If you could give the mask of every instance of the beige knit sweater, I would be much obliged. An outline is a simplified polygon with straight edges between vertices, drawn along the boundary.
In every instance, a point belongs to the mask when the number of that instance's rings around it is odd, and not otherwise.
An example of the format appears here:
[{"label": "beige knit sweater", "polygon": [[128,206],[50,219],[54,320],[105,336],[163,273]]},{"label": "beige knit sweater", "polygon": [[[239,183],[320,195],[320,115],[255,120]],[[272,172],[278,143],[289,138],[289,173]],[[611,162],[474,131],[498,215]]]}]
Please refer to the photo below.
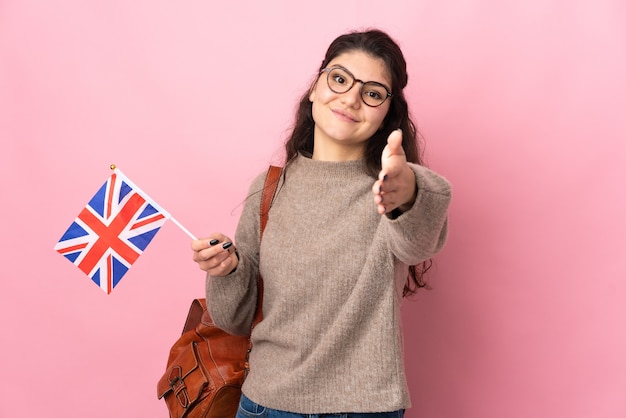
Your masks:
[{"label": "beige knit sweater", "polygon": [[240,258],[237,270],[226,277],[207,277],[207,298],[210,312],[216,324],[231,333],[247,334],[255,309],[257,276],[259,266],[264,279],[263,320],[252,332],[251,370],[242,390],[253,401],[271,408],[300,413],[380,412],[409,408],[410,402],[405,376],[400,306],[409,264],[417,264],[435,255],[443,247],[447,229],[447,211],[451,194],[450,185],[444,178],[421,166],[413,165],[418,188],[417,200],[412,208],[394,220],[377,213],[371,190],[374,180],[366,174],[362,161],[338,162],[317,161],[301,156],[288,168],[285,181],[275,198],[259,250],[259,204],[265,173],[253,181],[236,233],[236,244]]}]

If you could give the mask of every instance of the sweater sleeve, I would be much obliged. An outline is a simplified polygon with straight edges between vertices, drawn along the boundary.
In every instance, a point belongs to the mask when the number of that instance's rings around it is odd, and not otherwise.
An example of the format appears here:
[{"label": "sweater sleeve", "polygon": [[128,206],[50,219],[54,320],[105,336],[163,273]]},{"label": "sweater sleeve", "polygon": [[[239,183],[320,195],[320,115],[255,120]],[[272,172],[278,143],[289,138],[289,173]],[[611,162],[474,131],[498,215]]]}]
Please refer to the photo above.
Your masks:
[{"label": "sweater sleeve", "polygon": [[236,231],[235,240],[239,261],[235,271],[224,277],[213,277],[207,273],[206,286],[207,308],[215,325],[229,333],[236,335],[249,335],[256,308],[259,260],[260,203],[265,174],[256,177],[251,186]]},{"label": "sweater sleeve", "polygon": [[451,184],[443,177],[425,167],[409,163],[416,177],[417,191],[416,201],[410,209],[394,219],[384,217],[386,231],[389,238],[389,245],[396,257],[406,264],[416,265],[432,257],[442,249],[447,237],[448,208],[451,200]]}]

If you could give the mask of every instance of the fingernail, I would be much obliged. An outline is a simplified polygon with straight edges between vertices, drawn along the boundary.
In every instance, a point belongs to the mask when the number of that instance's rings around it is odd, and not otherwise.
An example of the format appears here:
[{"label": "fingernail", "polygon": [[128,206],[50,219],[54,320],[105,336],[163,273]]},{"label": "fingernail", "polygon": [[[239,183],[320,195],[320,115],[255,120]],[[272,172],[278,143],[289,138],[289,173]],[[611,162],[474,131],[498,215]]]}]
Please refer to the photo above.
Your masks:
[{"label": "fingernail", "polygon": [[382,192],[382,186],[383,185],[379,186],[379,189],[378,194],[381,194]]},{"label": "fingernail", "polygon": [[222,247],[225,250],[231,247],[232,246],[232,242],[227,242],[223,244]]},{"label": "fingernail", "polygon": [[388,179],[388,175],[385,174],[383,177],[383,182],[387,180]]},{"label": "fingernail", "polygon": [[209,241],[209,245],[212,246],[213,246],[219,243],[219,240],[215,239],[211,239],[213,240]]}]

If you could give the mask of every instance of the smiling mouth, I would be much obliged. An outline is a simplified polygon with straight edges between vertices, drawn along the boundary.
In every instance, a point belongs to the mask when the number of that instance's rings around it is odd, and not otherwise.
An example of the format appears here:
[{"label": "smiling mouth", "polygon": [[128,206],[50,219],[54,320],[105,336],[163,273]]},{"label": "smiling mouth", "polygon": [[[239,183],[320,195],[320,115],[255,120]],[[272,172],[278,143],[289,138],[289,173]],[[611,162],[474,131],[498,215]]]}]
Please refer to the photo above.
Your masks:
[{"label": "smiling mouth", "polygon": [[340,110],[334,109],[332,111],[339,119],[351,122],[357,122],[359,121],[355,117],[348,113]]}]

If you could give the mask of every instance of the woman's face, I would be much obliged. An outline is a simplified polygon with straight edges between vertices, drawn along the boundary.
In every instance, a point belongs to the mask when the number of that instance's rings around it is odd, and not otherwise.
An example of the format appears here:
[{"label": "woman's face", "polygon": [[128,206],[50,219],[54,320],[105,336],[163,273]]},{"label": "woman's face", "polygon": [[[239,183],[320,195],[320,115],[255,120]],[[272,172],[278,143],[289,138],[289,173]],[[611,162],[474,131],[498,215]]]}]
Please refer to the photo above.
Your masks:
[{"label": "woman's face", "polygon": [[[389,109],[391,98],[387,99],[383,104],[377,107],[368,106],[363,101],[360,94],[362,83],[356,81],[351,89],[344,93],[337,93],[330,89],[327,80],[328,72],[322,72],[312,90],[308,99],[312,102],[312,115],[315,123],[314,136],[314,147],[313,158],[328,160],[348,160],[359,159],[363,157],[366,142],[381,126]],[[373,81],[382,84],[391,91],[391,78],[388,74],[384,61],[359,50],[354,50],[339,55],[329,63],[326,67],[340,66],[348,70],[356,79],[365,82]]]}]

